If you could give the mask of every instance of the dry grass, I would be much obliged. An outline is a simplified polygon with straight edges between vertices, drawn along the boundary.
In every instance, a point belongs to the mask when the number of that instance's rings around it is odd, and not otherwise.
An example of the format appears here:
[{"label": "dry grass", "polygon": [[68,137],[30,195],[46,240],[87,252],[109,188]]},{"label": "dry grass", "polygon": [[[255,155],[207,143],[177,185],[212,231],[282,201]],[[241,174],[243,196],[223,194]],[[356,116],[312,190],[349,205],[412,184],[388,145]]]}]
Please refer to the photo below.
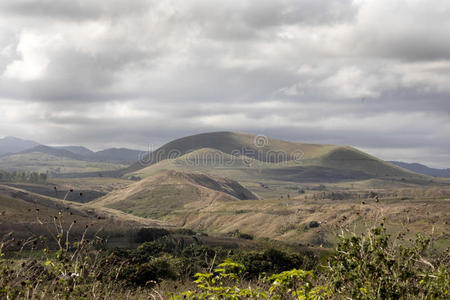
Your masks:
[{"label": "dry grass", "polygon": [[16,188],[0,185],[0,229],[3,234],[12,231],[22,235],[33,233],[40,227],[41,223],[52,222],[53,218],[63,213],[68,216],[64,219],[70,224],[73,220],[77,221],[75,227],[83,228],[87,225],[97,228],[104,228],[109,231],[119,231],[128,228],[147,226],[165,226],[166,222],[133,216],[110,208],[95,207],[83,204],[66,201],[29,192]]}]

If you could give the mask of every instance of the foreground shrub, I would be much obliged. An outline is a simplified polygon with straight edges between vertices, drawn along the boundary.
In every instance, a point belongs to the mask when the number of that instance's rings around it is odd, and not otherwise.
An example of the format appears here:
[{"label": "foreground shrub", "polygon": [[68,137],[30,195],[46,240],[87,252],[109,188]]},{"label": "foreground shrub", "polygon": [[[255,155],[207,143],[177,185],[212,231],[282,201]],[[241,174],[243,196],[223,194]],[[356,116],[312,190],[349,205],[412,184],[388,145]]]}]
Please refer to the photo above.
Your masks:
[{"label": "foreground shrub", "polygon": [[295,269],[276,274],[264,280],[262,286],[257,285],[255,286],[241,284],[241,277],[245,269],[243,265],[227,260],[216,268],[213,272],[199,273],[194,276],[198,279],[194,281],[197,285],[196,289],[192,291],[187,291],[177,295],[172,296],[171,299],[269,299],[324,299],[329,296],[328,287],[314,285],[315,275],[311,272]]},{"label": "foreground shrub", "polygon": [[197,288],[171,297],[175,299],[240,299],[259,298],[282,299],[449,299],[450,273],[449,275],[448,253],[441,257],[426,258],[425,253],[431,241],[419,235],[410,246],[398,245],[400,238],[392,240],[382,224],[359,236],[353,235],[349,236],[341,235],[335,253],[328,260],[328,265],[319,268],[317,272],[294,269],[269,276],[261,279],[255,283],[242,284],[241,280],[246,271],[244,265],[227,260],[212,272],[195,274]]},{"label": "foreground shrub", "polygon": [[394,240],[386,232],[386,228],[382,225],[372,229],[366,235],[346,237],[342,235],[338,244],[335,255],[329,260],[328,269],[328,276],[333,292],[338,295],[344,295],[356,299],[385,299],[418,298],[432,299],[448,297],[450,278],[448,267],[443,259],[430,260],[425,258],[425,253],[431,240],[419,235],[410,247],[395,244],[401,238]]},{"label": "foreground shrub", "polygon": [[[85,238],[89,225],[77,242],[71,242],[69,236],[73,223],[65,230],[59,217],[54,217],[54,231],[48,230],[58,250],[34,249],[40,237],[33,237],[18,242],[11,233],[0,240],[0,299],[160,299],[170,291],[182,291],[172,295],[173,299],[351,299],[449,299],[449,287],[450,283],[449,264],[449,252],[437,256],[429,252],[430,240],[421,236],[410,242],[403,241],[401,235],[393,240],[382,224],[361,235],[349,234],[340,236],[336,249],[323,266],[318,263],[317,257],[273,249],[250,251],[211,247],[200,244],[192,238],[175,237],[156,230],[163,235],[154,241],[144,243],[136,249],[106,249],[104,240],[94,233],[92,241]],[[168,282],[173,282],[172,287],[158,293],[158,290]],[[32,250],[25,255],[23,247]],[[188,245],[189,239],[196,242]]]}]

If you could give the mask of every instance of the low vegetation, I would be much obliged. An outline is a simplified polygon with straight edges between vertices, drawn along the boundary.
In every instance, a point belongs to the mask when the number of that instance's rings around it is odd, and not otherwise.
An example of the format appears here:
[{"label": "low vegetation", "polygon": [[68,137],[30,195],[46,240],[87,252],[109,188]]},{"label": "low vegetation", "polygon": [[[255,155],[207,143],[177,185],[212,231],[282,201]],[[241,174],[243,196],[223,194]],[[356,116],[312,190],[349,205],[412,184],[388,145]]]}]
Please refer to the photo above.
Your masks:
[{"label": "low vegetation", "polygon": [[55,216],[46,236],[31,236],[25,239],[16,239],[13,232],[4,236],[0,244],[0,297],[7,299],[94,299],[117,298],[140,299],[145,298],[174,299],[353,299],[448,299],[450,283],[450,251],[436,252],[430,247],[431,240],[419,235],[413,240],[405,240],[404,235],[391,236],[382,222],[359,236],[343,228],[334,252],[301,251],[285,247],[269,248],[253,247],[213,246],[201,242],[200,235],[190,230],[169,230],[157,228],[144,228],[138,231],[135,237],[142,244],[134,249],[108,248],[106,239],[98,232],[88,239],[89,225],[81,235],[72,235],[71,230],[76,220],[66,228],[61,218]]}]

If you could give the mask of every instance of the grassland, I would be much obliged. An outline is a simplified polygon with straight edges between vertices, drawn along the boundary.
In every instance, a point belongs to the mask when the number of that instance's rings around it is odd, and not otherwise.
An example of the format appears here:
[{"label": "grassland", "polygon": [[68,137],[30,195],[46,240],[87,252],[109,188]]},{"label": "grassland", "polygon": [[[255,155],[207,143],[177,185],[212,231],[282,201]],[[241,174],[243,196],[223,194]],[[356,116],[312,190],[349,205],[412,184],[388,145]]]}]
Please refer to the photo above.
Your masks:
[{"label": "grassland", "polygon": [[117,209],[135,215],[145,217],[158,217],[160,218],[169,214],[174,210],[184,207],[185,205],[192,206],[202,206],[209,205],[217,201],[222,202],[226,202],[243,199],[256,199],[257,197],[238,183],[228,179],[208,176],[198,173],[187,173],[175,171],[167,171],[132,184],[123,189],[112,192],[105,196],[92,202],[92,205]]},{"label": "grassland", "polygon": [[84,161],[65,157],[56,156],[38,152],[34,152],[32,153],[16,154],[1,158],[0,159],[0,169],[10,171],[30,171],[44,173],[48,172],[57,174],[62,173],[100,172],[103,171],[118,170],[126,167],[126,165],[109,163]]},{"label": "grassland", "polygon": [[0,235],[4,235],[10,232],[14,232],[17,236],[26,236],[40,234],[47,235],[47,226],[54,226],[55,220],[60,220],[64,222],[64,225],[67,229],[75,219],[76,223],[73,226],[73,231],[79,232],[84,230],[87,224],[94,231],[103,228],[106,233],[121,232],[134,228],[145,226],[154,226],[158,227],[167,225],[165,222],[134,216],[109,208],[95,207],[84,204],[63,200],[34,193],[21,189],[3,185],[0,185]]},{"label": "grassland", "polygon": [[[448,244],[449,237],[443,228],[449,221],[450,181],[416,174],[385,162],[351,147],[341,146],[294,143],[240,133],[220,132],[186,137],[166,144],[139,163],[117,172],[128,178],[142,178],[138,182],[127,179],[98,177],[67,179],[52,179],[46,186],[29,184],[15,187],[41,193],[52,198],[52,185],[62,192],[72,189],[93,195],[84,209],[100,210],[111,215],[119,214],[121,218],[133,218],[136,223],[154,222],[166,225],[197,229],[215,234],[224,234],[237,230],[259,237],[295,243],[328,246],[332,245],[337,225],[353,226],[354,230],[364,226],[367,220],[377,220],[384,216],[393,229],[408,228],[411,233],[428,232],[432,227],[440,244]],[[379,198],[375,203],[374,194]]]},{"label": "grassland", "polygon": [[[380,221],[384,216],[394,234],[407,229],[412,237],[417,233],[433,232],[436,242],[441,247],[450,246],[450,236],[446,228],[450,221],[450,188],[444,185],[421,187],[415,184],[391,182],[392,186],[383,187],[384,180],[374,179],[367,181],[329,183],[292,183],[269,181],[263,184],[253,182],[245,185],[258,196],[265,195],[257,200],[242,200],[212,201],[213,198],[186,187],[183,182],[173,178],[160,181],[154,180],[167,172],[163,172],[149,177],[134,185],[135,190],[131,192],[117,191],[109,194],[95,204],[108,206],[141,216],[153,216],[174,225],[207,232],[211,234],[224,234],[237,230],[254,235],[256,237],[273,239],[291,243],[328,247],[332,247],[338,226],[346,226],[356,231],[369,226],[371,222]],[[379,188],[366,188],[377,184]]]}]

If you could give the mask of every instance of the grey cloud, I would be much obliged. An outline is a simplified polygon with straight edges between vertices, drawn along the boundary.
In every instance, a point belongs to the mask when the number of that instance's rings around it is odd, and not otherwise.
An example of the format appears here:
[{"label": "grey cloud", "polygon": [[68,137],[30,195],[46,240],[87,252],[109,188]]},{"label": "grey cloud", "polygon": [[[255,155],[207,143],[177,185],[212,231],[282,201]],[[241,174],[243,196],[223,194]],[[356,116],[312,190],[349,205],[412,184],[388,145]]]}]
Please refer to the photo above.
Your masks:
[{"label": "grey cloud", "polygon": [[[406,151],[417,152],[416,159],[450,166],[449,156],[444,155],[449,150],[450,88],[450,45],[447,41],[450,5],[445,1],[436,1],[435,7],[424,1],[356,1],[345,0],[337,1],[174,1],[42,1],[3,1],[0,5],[0,90],[0,135],[20,135],[26,138],[38,137],[41,142],[63,144],[85,144],[97,149],[109,146],[124,146],[145,147],[149,144],[156,145],[184,135],[217,130],[232,130],[266,134],[274,137],[307,142],[349,144],[361,147],[390,158]],[[31,105],[33,111],[20,116],[21,107]]]},{"label": "grey cloud", "polygon": [[254,0],[241,2],[231,1],[193,1],[192,5],[187,4],[188,10],[189,20],[198,25],[206,32],[208,36],[214,39],[246,39],[259,38],[267,36],[267,32],[273,33],[272,28],[287,25],[295,25],[320,26],[343,22],[350,22],[354,20],[357,12],[357,6],[350,0],[329,1],[325,0],[309,1],[305,0],[297,1],[286,1]]},{"label": "grey cloud", "polygon": [[66,20],[72,20],[77,22],[84,19],[94,19],[105,16],[116,16],[129,13],[136,13],[148,8],[150,1],[141,0],[133,1],[123,1],[109,0],[93,1],[71,0],[41,0],[37,1],[31,0],[15,0],[13,1],[3,1],[0,5],[0,11],[4,14],[14,14],[20,17],[54,18],[58,18]]}]

